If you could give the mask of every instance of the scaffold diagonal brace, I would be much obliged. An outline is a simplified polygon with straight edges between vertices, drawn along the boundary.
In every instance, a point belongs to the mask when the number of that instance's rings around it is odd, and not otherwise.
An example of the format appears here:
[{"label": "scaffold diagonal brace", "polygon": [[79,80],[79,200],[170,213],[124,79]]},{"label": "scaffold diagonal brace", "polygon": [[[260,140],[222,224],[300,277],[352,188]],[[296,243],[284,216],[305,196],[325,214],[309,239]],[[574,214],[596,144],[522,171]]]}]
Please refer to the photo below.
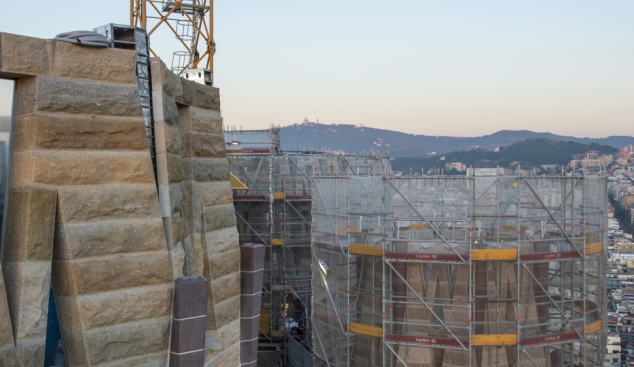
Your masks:
[{"label": "scaffold diagonal brace", "polygon": [[456,336],[451,330],[440,318],[433,310],[415,290],[411,286],[406,280],[389,262],[385,261],[385,262],[401,279],[421,302],[450,334],[460,345],[466,352],[468,350],[460,340]]}]

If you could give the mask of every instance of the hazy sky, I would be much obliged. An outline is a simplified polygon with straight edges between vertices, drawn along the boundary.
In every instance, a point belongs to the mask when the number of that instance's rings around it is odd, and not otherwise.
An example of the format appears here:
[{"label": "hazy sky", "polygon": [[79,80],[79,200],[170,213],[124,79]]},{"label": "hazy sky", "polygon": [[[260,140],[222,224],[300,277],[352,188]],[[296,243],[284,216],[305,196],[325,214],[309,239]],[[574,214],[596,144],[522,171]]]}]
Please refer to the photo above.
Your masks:
[{"label": "hazy sky", "polygon": [[[311,121],[347,123],[431,135],[473,136],[487,134],[503,129],[526,129],[578,136],[634,135],[634,1],[446,1],[398,0],[389,2],[371,0],[265,1],[215,0],[215,86],[220,88],[225,124],[253,128],[277,124],[286,125],[302,121],[306,115]],[[73,0],[52,2],[35,0],[29,3],[29,21],[15,15],[10,7],[0,15],[0,31],[50,38],[64,31],[87,29],[110,22],[128,23],[129,2],[122,0],[91,2]],[[180,50],[172,36],[164,32],[151,39],[152,46],[169,66],[172,52]]]}]

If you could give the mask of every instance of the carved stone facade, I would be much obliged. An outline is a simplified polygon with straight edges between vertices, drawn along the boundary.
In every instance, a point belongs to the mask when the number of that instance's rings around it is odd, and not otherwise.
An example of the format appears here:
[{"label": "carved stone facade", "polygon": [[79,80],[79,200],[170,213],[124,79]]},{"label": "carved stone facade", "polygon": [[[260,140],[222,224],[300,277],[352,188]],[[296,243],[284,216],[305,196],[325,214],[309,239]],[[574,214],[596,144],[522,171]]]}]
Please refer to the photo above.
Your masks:
[{"label": "carved stone facade", "polygon": [[144,126],[136,75],[136,52],[110,48],[103,49],[0,33],[0,77],[16,79],[12,158],[6,230],[2,260],[3,283],[0,277],[0,357],[2,366],[43,366],[50,284],[52,278],[67,361],[70,366],[166,366],[169,346],[174,278],[201,275],[209,281],[205,362],[212,361],[214,367],[239,365],[239,251],[220,116],[218,89],[186,81],[167,71],[158,58],[152,63],[157,159],[156,179]]}]

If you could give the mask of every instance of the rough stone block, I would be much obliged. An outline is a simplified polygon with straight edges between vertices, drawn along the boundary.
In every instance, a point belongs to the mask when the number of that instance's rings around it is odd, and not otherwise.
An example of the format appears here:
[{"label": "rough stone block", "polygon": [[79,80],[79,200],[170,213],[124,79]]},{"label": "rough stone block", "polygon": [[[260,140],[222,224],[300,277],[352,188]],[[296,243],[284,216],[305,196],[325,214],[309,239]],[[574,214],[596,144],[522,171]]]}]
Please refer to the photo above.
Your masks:
[{"label": "rough stone block", "polygon": [[196,233],[200,233],[202,230],[203,210],[201,202],[201,198],[199,185],[195,182],[191,181],[187,181],[184,185],[187,195],[188,201],[186,206],[185,206],[187,214],[190,231]]},{"label": "rough stone block", "polygon": [[45,338],[50,285],[51,279],[51,262],[5,262],[3,266],[6,291],[16,344],[25,340]]},{"label": "rough stone block", "polygon": [[[162,121],[169,125],[178,126],[179,120],[178,108],[175,101],[167,95],[168,94],[163,93],[162,98]],[[159,120],[160,116],[155,118]]]},{"label": "rough stone block", "polygon": [[59,151],[55,154],[43,151],[28,151],[14,154],[14,159],[12,165],[13,173],[13,183],[17,185],[33,182],[50,185],[94,185],[117,184],[155,184],[152,164],[149,154],[130,152],[123,153],[117,152],[89,152]]},{"label": "rough stone block", "polygon": [[183,164],[185,177],[191,178],[194,180],[202,182],[213,181],[229,181],[229,171],[227,158],[188,158],[182,160]]},{"label": "rough stone block", "polygon": [[177,319],[184,319],[208,314],[207,312],[208,283],[206,279],[199,276],[189,277],[179,278],[175,280],[173,317]]},{"label": "rough stone block", "polygon": [[194,103],[194,90],[196,83],[192,81],[184,79],[185,78],[180,78],[182,90],[182,94],[180,98],[179,103],[188,106],[192,106]]},{"label": "rough stone block", "polygon": [[194,255],[194,276],[203,276],[204,272],[204,253],[203,251],[201,234],[193,233],[191,236],[192,244]]},{"label": "rough stone block", "polygon": [[178,214],[180,215],[183,210],[184,190],[185,186],[178,184],[173,184],[169,186],[170,209],[172,214]]},{"label": "rough stone block", "polygon": [[44,365],[45,349],[45,339],[40,339],[36,341],[30,340],[28,342],[24,342],[18,341],[16,344],[16,350],[19,361],[21,366],[26,367],[35,367]]},{"label": "rough stone block", "polygon": [[136,52],[132,50],[128,50],[112,48],[98,48],[81,46],[65,42],[55,42],[54,63],[53,74],[58,77],[114,83],[137,84],[136,67]]},{"label": "rough stone block", "polygon": [[193,103],[190,105],[200,108],[208,109],[213,110],[220,110],[220,102],[219,89],[217,88],[202,84],[195,83],[192,87],[193,91]]},{"label": "rough stone block", "polygon": [[171,219],[171,230],[172,237],[170,243],[175,244],[181,242],[188,236],[189,230],[188,224],[186,218],[181,217],[179,214],[174,214]]},{"label": "rough stone block", "polygon": [[210,282],[209,287],[211,292],[210,301],[214,303],[218,303],[235,296],[240,294],[240,274],[237,272],[222,277],[214,280]]},{"label": "rough stone block", "polygon": [[54,269],[55,273],[54,277],[56,293],[61,296],[79,294],[79,295],[103,292],[147,285],[156,285],[171,282],[172,279],[167,250],[155,252],[139,253],[66,261],[55,261]]},{"label": "rough stone block", "polygon": [[193,157],[206,158],[211,158],[226,157],[226,153],[224,136],[220,134],[209,134],[203,133],[189,132],[182,135],[184,144],[182,157],[185,158]]},{"label": "rough stone block", "polygon": [[17,357],[16,351],[13,343],[5,345],[0,345],[0,367],[21,367]]},{"label": "rough stone block", "polygon": [[230,322],[219,329],[218,331],[221,337],[222,349],[226,349],[240,341],[240,318]]},{"label": "rough stone block", "polygon": [[169,323],[169,318],[159,318],[154,320],[138,322],[114,326],[107,329],[108,330],[98,329],[89,331],[84,334],[86,351],[90,358],[93,365],[116,361],[121,359],[161,352],[168,348]]},{"label": "rough stone block", "polygon": [[172,261],[172,274],[173,278],[176,278],[185,276],[186,266],[186,256],[185,251],[183,247],[183,241],[174,245],[172,251],[171,249],[170,254]]},{"label": "rough stone block", "polygon": [[185,175],[183,163],[180,156],[175,155],[171,154],[167,154],[166,157],[167,168],[168,180],[169,183],[180,183],[185,179]]},{"label": "rough stone block", "polygon": [[35,113],[17,116],[14,124],[13,151],[20,151],[38,149],[61,149],[122,150],[146,150],[148,147],[143,118],[125,117],[114,118],[103,116],[69,115]]},{"label": "rough stone block", "polygon": [[181,78],[171,71],[167,67],[160,58],[154,58],[150,58],[150,63],[152,78],[152,87],[154,91],[163,91],[173,98],[179,100],[182,96],[183,91],[182,89]]},{"label": "rough stone block", "polygon": [[182,354],[178,354],[172,353],[170,357],[170,362],[169,367],[202,367],[204,360],[204,350],[200,350],[192,353]]},{"label": "rough stone block", "polygon": [[204,349],[205,339],[206,316],[202,317],[192,318],[183,320],[173,319],[172,324],[172,335],[170,351],[174,353],[184,353]]},{"label": "rough stone block", "polygon": [[8,210],[10,214],[7,219],[6,235],[5,239],[3,261],[50,261],[52,255],[57,199],[56,191],[45,188],[30,186],[24,186],[9,190]]},{"label": "rough stone block", "polygon": [[260,314],[262,305],[261,306],[262,294],[260,291],[260,293],[248,294],[241,294],[241,300],[240,317],[252,317]]},{"label": "rough stone block", "polygon": [[235,320],[239,317],[239,296],[236,296],[214,305],[208,302],[207,307],[208,310],[207,315],[207,330],[217,330],[223,326]]},{"label": "rough stone block", "polygon": [[155,219],[141,220],[132,221],[128,220],[106,221],[102,222],[62,225],[58,227],[56,238],[56,245],[55,260],[64,260],[129,253],[162,251],[166,250],[166,244],[162,219],[158,218],[154,215]]},{"label": "rough stone block", "polygon": [[[9,361],[15,359],[15,353],[13,333],[11,318],[10,316],[6,290],[2,273],[2,269],[0,266],[0,357],[4,356]],[[11,353],[7,350],[12,350],[12,353]]]},{"label": "rough stone block", "polygon": [[236,343],[236,344],[229,347],[224,351],[215,356],[212,360],[212,367],[235,367],[239,365],[240,349],[240,343]]},{"label": "rough stone block", "polygon": [[239,236],[236,228],[224,228],[218,230],[206,232],[204,237],[205,243],[203,244],[206,251],[211,255],[224,252],[230,250],[235,250],[239,248]]},{"label": "rough stone block", "polygon": [[7,33],[0,33],[0,68],[1,74],[8,77],[13,76],[24,76],[49,75],[51,72],[51,65],[48,54],[49,50],[52,51],[52,47],[47,47],[47,44],[52,42],[46,40]]},{"label": "rough stone block", "polygon": [[183,276],[190,277],[195,276],[194,272],[195,266],[195,261],[194,257],[195,257],[193,245],[191,239],[191,234],[185,238],[182,243],[182,247],[184,251],[184,263]]},{"label": "rough stone block", "polygon": [[205,278],[212,280],[219,278],[225,275],[240,271],[239,270],[239,249],[235,249],[219,253],[208,253],[209,265],[206,264],[206,272],[209,267],[209,277],[205,273]]},{"label": "rough stone block", "polygon": [[160,217],[160,210],[156,186],[152,184],[148,185],[121,186],[111,187],[104,186],[71,188],[65,187],[58,190],[59,199],[59,214],[58,221],[64,224],[86,222],[94,222],[108,220],[147,220]]},{"label": "rough stone block", "polygon": [[200,190],[201,200],[202,206],[209,206],[225,204],[232,204],[233,200],[231,188],[229,181],[221,181],[217,182],[208,182],[199,184]]},{"label": "rough stone block", "polygon": [[177,127],[168,125],[163,125],[165,126],[164,130],[165,136],[165,148],[166,152],[180,156],[182,147],[181,136],[179,129]]},{"label": "rough stone block", "polygon": [[[172,289],[171,284],[130,289],[88,296],[72,297],[58,297],[57,301],[60,306],[65,304],[67,311],[73,307],[67,302],[76,302],[77,314],[72,316],[80,318],[85,330],[157,318],[170,316],[172,296]],[[62,307],[58,307],[59,312],[63,312]]]},{"label": "rough stone block", "polygon": [[179,107],[178,111],[179,115],[179,129],[183,132],[197,132],[211,134],[222,134],[222,121],[220,111],[193,107],[191,105],[184,107]]},{"label": "rough stone block", "polygon": [[114,364],[115,366],[136,367],[168,367],[167,359],[168,361],[168,351],[166,350],[161,352],[127,358],[118,361]]},{"label": "rough stone block", "polygon": [[35,78],[34,86],[25,89],[23,93],[32,95],[19,98],[16,107],[16,116],[36,111],[53,112],[60,112],[74,114],[128,116],[141,116],[140,98],[137,85],[100,83],[45,77]]},{"label": "rough stone block", "polygon": [[236,226],[236,222],[235,211],[233,205],[219,205],[215,206],[209,207],[203,209],[205,224],[205,230],[210,231],[223,228],[234,227]]}]

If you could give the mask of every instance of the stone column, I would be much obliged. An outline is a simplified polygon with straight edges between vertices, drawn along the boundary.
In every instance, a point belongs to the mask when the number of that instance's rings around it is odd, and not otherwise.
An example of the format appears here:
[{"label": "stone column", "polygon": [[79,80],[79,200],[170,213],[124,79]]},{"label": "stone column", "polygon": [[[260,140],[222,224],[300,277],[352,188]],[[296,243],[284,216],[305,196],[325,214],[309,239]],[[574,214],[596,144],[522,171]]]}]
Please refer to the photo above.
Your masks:
[{"label": "stone column", "polygon": [[266,247],[262,244],[257,244],[249,243],[240,246],[241,257],[240,266],[241,285],[240,336],[241,347],[240,360],[242,366],[257,367],[257,354],[262,288],[264,269],[264,260]]},{"label": "stone column", "polygon": [[171,341],[170,350],[170,367],[202,367],[204,363],[205,331],[206,325],[208,284],[207,280],[199,276],[194,277],[184,277],[176,279],[175,283],[173,307]]}]

